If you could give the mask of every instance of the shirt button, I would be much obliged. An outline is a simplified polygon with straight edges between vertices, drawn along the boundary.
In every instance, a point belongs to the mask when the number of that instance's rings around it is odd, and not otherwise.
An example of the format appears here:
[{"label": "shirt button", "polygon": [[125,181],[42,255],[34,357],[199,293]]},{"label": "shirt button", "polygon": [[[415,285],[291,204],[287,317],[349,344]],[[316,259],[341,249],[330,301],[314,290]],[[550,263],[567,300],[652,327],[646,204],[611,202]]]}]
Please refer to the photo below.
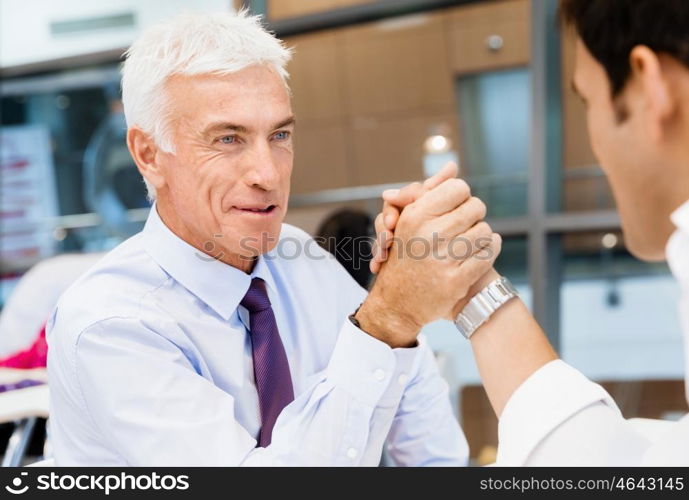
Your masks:
[{"label": "shirt button", "polygon": [[355,459],[358,453],[356,449],[354,448],[349,448],[347,451],[347,457],[351,459]]},{"label": "shirt button", "polygon": [[376,369],[373,375],[375,379],[379,381],[383,381],[385,378],[385,372],[381,369]]},{"label": "shirt button", "polygon": [[408,379],[408,376],[405,374],[400,374],[398,378],[398,383],[402,386],[403,386],[407,383]]}]

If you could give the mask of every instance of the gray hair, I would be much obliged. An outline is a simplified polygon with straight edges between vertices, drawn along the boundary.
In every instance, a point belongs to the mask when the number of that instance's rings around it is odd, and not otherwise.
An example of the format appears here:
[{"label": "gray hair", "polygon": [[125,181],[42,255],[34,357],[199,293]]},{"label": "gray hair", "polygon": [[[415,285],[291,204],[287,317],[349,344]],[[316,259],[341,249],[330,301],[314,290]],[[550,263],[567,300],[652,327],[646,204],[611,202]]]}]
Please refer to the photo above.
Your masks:
[{"label": "gray hair", "polygon": [[[161,149],[170,153],[176,152],[169,129],[169,113],[165,91],[165,83],[171,75],[232,74],[253,65],[267,65],[273,68],[287,85],[288,72],[285,68],[293,52],[262,26],[260,16],[250,16],[245,9],[237,13],[183,14],[147,28],[125,53],[126,59],[122,66],[122,97],[127,127],[137,126],[150,135]],[[156,197],[155,188],[144,179],[151,201]]]}]

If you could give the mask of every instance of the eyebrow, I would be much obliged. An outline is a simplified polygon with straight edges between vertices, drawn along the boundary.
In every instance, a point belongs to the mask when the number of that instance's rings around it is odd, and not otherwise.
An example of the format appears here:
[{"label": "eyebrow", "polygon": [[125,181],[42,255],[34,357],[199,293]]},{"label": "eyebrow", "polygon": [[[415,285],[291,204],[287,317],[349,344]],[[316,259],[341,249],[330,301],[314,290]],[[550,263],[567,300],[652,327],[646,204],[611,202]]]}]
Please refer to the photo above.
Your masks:
[{"label": "eyebrow", "polygon": [[293,115],[278,123],[272,128],[273,130],[285,127],[292,125],[295,125],[296,121],[296,119],[294,115]]},{"label": "eyebrow", "polygon": [[[214,122],[204,129],[203,134],[205,136],[209,135],[215,132],[224,131],[234,131],[242,133],[247,133],[249,129],[245,126],[228,122]],[[296,121],[295,116],[293,115],[279,122],[272,126],[271,130],[282,128],[290,125],[294,125]]]}]

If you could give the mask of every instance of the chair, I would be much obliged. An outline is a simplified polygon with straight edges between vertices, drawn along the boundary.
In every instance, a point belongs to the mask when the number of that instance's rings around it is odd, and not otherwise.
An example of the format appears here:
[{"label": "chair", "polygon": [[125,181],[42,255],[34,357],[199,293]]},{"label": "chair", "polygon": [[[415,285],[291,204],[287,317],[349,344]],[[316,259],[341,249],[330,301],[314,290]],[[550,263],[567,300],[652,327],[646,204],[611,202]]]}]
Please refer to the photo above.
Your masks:
[{"label": "chair", "polygon": [[[50,315],[60,296],[74,281],[103,256],[102,252],[89,254],[66,254],[44,260],[28,271],[22,278],[7,301],[0,315],[0,358],[21,350],[31,345],[37,337],[42,326]],[[0,423],[9,423],[14,422],[15,426],[2,461],[2,466],[20,466],[23,459],[35,426],[39,418],[49,418],[49,391],[47,373],[45,368],[27,370],[0,368],[0,385],[9,384],[28,379],[45,382],[45,384],[0,393]],[[47,439],[44,454],[49,450],[49,443]]]},{"label": "chair", "polygon": [[82,274],[103,256],[103,253],[90,253],[88,254],[65,254],[44,260],[37,264],[24,274],[5,304],[0,315],[0,357],[6,356],[23,349],[32,344],[41,328],[54,308],[60,295]]},{"label": "chair", "polygon": [[26,452],[38,418],[48,418],[49,412],[49,389],[47,384],[39,386],[26,388],[7,392],[0,395],[0,422],[15,422],[15,428],[9,440],[2,462],[2,467],[13,467],[20,466]]}]

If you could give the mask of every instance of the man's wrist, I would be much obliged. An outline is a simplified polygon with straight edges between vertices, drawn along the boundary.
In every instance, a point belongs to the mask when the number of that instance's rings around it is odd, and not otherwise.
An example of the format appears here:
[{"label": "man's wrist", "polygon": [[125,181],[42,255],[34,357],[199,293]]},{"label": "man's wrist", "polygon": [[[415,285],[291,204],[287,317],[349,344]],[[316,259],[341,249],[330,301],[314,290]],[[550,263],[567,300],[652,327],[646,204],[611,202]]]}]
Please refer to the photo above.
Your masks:
[{"label": "man's wrist", "polygon": [[456,304],[455,312],[460,313],[472,298],[482,291],[487,286],[492,282],[502,276],[492,267],[488,272],[481,277],[475,284],[471,286],[465,297]]},{"label": "man's wrist", "polygon": [[467,301],[471,300],[472,298],[480,292],[487,286],[495,280],[502,276],[492,267],[484,276],[471,287],[467,295]]},{"label": "man's wrist", "polygon": [[387,308],[378,304],[375,299],[369,296],[352,317],[361,330],[375,338],[387,344],[392,348],[405,347],[415,347],[417,344],[416,338],[422,326],[401,314],[394,313]]},{"label": "man's wrist", "polygon": [[509,301],[519,296],[518,291],[506,277],[499,277],[491,282],[467,303],[454,319],[455,326],[464,337],[468,339],[500,309]]}]

